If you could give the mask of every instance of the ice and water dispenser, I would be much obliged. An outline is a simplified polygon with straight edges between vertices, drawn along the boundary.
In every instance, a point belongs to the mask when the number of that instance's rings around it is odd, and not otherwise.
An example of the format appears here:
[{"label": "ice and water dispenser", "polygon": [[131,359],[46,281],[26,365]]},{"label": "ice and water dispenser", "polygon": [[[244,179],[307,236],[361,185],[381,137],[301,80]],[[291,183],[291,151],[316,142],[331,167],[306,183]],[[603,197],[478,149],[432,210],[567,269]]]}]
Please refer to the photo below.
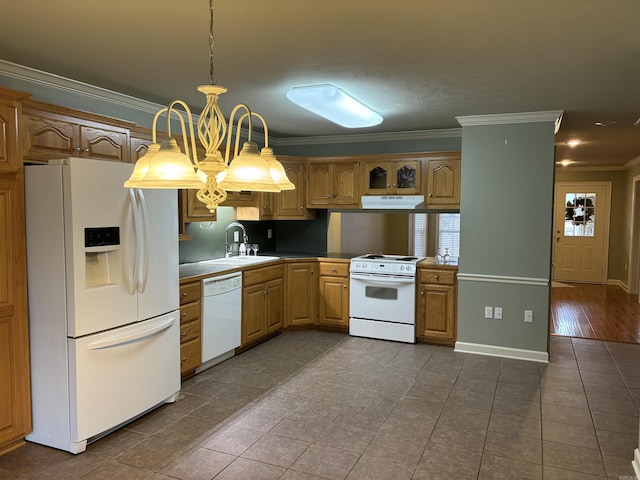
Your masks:
[{"label": "ice and water dispenser", "polygon": [[84,240],[85,246],[85,279],[87,288],[117,285],[121,283],[121,271],[120,232],[119,227],[98,227],[84,229],[85,236]]}]

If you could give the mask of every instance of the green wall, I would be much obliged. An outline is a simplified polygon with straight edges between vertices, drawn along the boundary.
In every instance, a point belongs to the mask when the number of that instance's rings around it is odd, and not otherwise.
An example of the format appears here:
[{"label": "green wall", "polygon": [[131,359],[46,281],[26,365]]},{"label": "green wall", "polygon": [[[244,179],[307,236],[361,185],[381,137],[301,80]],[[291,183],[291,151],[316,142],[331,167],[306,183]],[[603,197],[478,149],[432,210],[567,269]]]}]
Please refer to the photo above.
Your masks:
[{"label": "green wall", "polygon": [[[458,342],[535,351],[544,355],[547,351],[549,314],[554,167],[554,122],[463,126],[462,148],[461,219],[461,253],[459,273],[458,308]],[[503,307],[502,320],[484,318],[484,306]],[[524,323],[524,309],[535,311],[533,323]]]}]

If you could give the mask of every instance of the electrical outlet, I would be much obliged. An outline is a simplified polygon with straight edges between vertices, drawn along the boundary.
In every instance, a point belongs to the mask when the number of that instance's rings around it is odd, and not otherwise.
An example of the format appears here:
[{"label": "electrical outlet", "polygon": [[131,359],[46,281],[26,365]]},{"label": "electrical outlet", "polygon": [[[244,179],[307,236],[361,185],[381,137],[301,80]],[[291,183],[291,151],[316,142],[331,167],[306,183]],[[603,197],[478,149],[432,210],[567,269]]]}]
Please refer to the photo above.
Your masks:
[{"label": "electrical outlet", "polygon": [[485,311],[484,316],[486,319],[490,319],[493,318],[493,307],[487,306],[485,306]]},{"label": "electrical outlet", "polygon": [[273,229],[269,228],[267,230],[267,238],[270,239],[272,238],[273,234],[272,230]]},{"label": "electrical outlet", "polygon": [[502,307],[495,307],[494,310],[494,318],[497,319],[502,319]]},{"label": "electrical outlet", "polygon": [[525,310],[524,313],[524,322],[528,323],[532,323],[533,321],[533,311],[531,310]]}]

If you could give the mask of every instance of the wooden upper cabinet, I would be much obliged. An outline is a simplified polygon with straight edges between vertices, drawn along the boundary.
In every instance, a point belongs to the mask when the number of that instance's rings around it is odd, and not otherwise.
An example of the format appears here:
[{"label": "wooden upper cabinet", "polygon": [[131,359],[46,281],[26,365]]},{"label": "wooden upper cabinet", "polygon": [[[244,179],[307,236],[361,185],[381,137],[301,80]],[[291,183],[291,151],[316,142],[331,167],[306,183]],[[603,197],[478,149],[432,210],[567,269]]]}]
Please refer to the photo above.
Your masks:
[{"label": "wooden upper cabinet", "polygon": [[78,156],[97,159],[129,162],[129,133],[127,130],[104,126],[97,127],[85,125],[80,125],[80,153]]},{"label": "wooden upper cabinet", "polygon": [[179,201],[181,213],[181,219],[183,223],[217,221],[217,216],[216,212],[210,212],[206,205],[197,198],[197,194],[198,190],[192,189],[181,189],[179,192]]},{"label": "wooden upper cabinet", "polygon": [[138,127],[135,128],[130,131],[130,147],[129,160],[131,163],[135,163],[148,152],[148,147],[152,142],[152,134],[151,130]]},{"label": "wooden upper cabinet", "polygon": [[290,181],[295,185],[295,190],[288,190],[275,194],[276,203],[275,208],[275,219],[292,219],[305,220],[315,218],[315,211],[306,208],[306,165],[304,157],[297,159],[282,159],[280,160]]},{"label": "wooden upper cabinet", "polygon": [[307,208],[357,207],[359,203],[358,172],[359,161],[345,158],[324,158],[320,159],[309,159],[307,169]]},{"label": "wooden upper cabinet", "polygon": [[453,152],[450,154],[443,154],[429,159],[424,189],[425,195],[425,206],[428,208],[448,208],[459,209],[460,204],[461,161],[459,152]]},{"label": "wooden upper cabinet", "polygon": [[[273,220],[275,217],[275,206],[277,193],[273,192],[250,192],[256,200],[254,202],[252,206],[242,206],[238,205],[236,211],[236,216],[237,220]],[[227,206],[229,205],[228,201],[222,204],[222,206]],[[228,195],[232,193],[241,193],[239,192],[227,192]]]},{"label": "wooden upper cabinet", "polygon": [[392,160],[387,157],[377,159],[366,159],[361,162],[362,173],[362,189],[363,195],[412,195],[421,193],[421,181],[422,161],[419,159],[406,159]]},{"label": "wooden upper cabinet", "polygon": [[92,119],[73,116],[25,106],[23,113],[23,158],[28,161],[45,162],[50,159],[57,159],[72,156],[116,161],[129,162],[130,156],[130,131],[128,127],[113,125],[96,121]]},{"label": "wooden upper cabinet", "polygon": [[22,168],[21,154],[18,150],[19,141],[18,136],[19,111],[17,106],[9,102],[3,103],[0,97],[0,171],[9,171],[14,172]]},{"label": "wooden upper cabinet", "polygon": [[258,196],[258,192],[250,191],[227,191],[227,198],[225,202],[221,203],[221,206],[244,207],[257,207],[259,199]]}]

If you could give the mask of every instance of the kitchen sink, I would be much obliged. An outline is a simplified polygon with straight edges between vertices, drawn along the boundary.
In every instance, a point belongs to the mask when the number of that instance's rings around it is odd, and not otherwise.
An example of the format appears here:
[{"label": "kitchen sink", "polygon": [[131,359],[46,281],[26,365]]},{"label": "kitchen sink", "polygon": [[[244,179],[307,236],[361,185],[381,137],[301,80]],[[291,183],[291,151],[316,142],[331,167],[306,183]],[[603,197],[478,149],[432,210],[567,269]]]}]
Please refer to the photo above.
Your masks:
[{"label": "kitchen sink", "polygon": [[236,256],[219,258],[198,262],[201,264],[208,265],[220,265],[237,266],[250,265],[262,263],[280,259],[280,257],[274,256],[255,256],[244,255],[240,256]]}]

